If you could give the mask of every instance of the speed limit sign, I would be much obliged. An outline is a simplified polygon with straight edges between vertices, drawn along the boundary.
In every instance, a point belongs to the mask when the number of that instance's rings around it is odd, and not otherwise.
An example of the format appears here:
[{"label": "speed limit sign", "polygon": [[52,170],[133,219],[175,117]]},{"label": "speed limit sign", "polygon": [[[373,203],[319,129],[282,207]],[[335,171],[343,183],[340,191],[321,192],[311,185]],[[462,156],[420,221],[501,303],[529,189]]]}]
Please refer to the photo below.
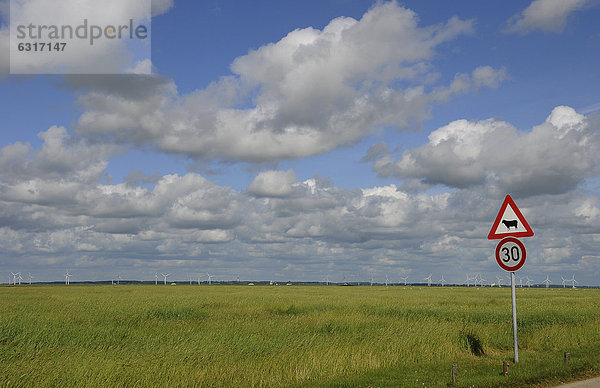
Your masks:
[{"label": "speed limit sign", "polygon": [[508,237],[501,240],[497,246],[496,249],[495,255],[497,262],[501,268],[507,271],[512,272],[519,270],[524,265],[526,258],[526,252],[525,247],[521,241],[513,237]]}]

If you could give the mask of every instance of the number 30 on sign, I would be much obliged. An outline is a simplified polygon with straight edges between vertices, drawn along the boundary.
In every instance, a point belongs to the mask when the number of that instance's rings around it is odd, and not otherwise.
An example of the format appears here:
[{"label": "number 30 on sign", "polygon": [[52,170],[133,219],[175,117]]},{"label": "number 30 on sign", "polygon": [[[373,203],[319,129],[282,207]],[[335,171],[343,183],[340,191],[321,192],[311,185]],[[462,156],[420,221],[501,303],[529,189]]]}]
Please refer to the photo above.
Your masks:
[{"label": "number 30 on sign", "polygon": [[501,268],[507,271],[512,272],[519,270],[524,265],[526,258],[526,252],[525,247],[521,241],[513,237],[508,237],[501,240],[497,245],[495,254],[497,262]]}]

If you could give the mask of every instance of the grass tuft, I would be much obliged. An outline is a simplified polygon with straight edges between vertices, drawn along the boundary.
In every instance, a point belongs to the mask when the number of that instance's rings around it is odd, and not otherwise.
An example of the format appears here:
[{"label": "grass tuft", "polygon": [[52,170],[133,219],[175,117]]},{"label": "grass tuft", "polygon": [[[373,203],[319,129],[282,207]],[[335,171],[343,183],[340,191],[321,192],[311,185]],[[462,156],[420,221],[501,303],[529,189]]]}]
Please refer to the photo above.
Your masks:
[{"label": "grass tuft", "polygon": [[482,342],[475,333],[472,332],[468,332],[463,334],[463,336],[467,344],[468,348],[471,353],[472,354],[478,357],[482,357],[485,353],[483,347]]}]

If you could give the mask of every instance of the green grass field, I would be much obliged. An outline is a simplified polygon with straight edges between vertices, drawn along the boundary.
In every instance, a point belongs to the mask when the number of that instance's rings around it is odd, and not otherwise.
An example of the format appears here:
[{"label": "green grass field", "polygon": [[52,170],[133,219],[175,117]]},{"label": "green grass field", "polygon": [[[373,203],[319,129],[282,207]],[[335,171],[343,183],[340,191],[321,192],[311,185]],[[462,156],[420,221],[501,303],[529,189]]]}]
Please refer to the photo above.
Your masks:
[{"label": "green grass field", "polygon": [[[513,364],[510,288],[472,288],[293,286],[117,286],[104,285],[38,286],[0,287],[0,386],[47,387],[119,386],[144,387],[157,386],[240,387],[253,386],[276,387],[445,387],[451,385],[451,364],[458,364],[458,387],[501,387],[544,386],[600,373],[600,290],[544,289],[516,289],[519,322],[520,364]],[[503,361],[512,361],[508,377],[501,374]],[[562,361],[565,350],[571,353],[570,364]]]}]

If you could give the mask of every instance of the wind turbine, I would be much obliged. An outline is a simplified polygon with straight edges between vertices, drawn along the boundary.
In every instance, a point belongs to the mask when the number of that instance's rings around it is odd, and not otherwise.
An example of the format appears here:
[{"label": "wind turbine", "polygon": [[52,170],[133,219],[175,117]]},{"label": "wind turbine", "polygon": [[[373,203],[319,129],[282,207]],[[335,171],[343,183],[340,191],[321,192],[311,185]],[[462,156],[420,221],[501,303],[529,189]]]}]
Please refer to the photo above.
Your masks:
[{"label": "wind turbine", "polygon": [[567,287],[565,286],[567,281],[567,279],[566,279],[561,276],[563,288]]},{"label": "wind turbine", "polygon": [[515,274],[515,276],[519,278],[519,280],[520,288],[524,287],[523,286],[522,281],[523,278],[520,276]]},{"label": "wind turbine", "polygon": [[389,281],[389,279],[387,273],[386,275],[385,285],[387,288]]},{"label": "wind turbine", "polygon": [[531,286],[532,279],[528,278],[530,277],[528,275],[526,278],[526,284],[529,289]]},{"label": "wind turbine", "polygon": [[158,279],[158,274],[159,273],[155,272],[155,285],[157,285]]},{"label": "wind turbine", "polygon": [[472,278],[468,276],[470,275],[467,273],[466,274],[466,281],[465,283],[468,288],[469,286],[470,279],[471,280],[476,280],[476,277]]},{"label": "wind turbine", "polygon": [[446,283],[446,279],[445,281],[444,277],[442,273],[441,279],[439,280],[439,284],[440,283],[443,288],[445,283]]},{"label": "wind turbine", "polygon": [[497,282],[499,288],[500,288],[502,284],[502,280],[504,279],[500,278],[502,277],[496,276],[497,280],[498,284]]},{"label": "wind turbine", "polygon": [[549,288],[549,284],[551,283],[551,280],[550,280],[548,275],[547,274],[546,280],[543,281],[544,284],[545,282],[546,288]]},{"label": "wind turbine", "polygon": [[168,284],[167,283],[167,277],[172,274],[169,274],[171,273],[165,274],[161,273],[162,277],[163,275],[164,281],[164,285]]},{"label": "wind turbine", "polygon": [[488,280],[484,279],[480,274],[479,276],[479,282],[481,287],[485,287],[484,282]]},{"label": "wind turbine", "polygon": [[18,278],[19,284],[20,286],[23,279],[20,271],[18,274]]},{"label": "wind turbine", "polygon": [[423,279],[426,280],[427,280],[428,286],[429,287],[431,286],[432,278],[432,274],[429,274],[429,276]]},{"label": "wind turbine", "polygon": [[65,283],[66,285],[70,285],[70,278],[72,275],[70,274],[68,268],[65,274]]},{"label": "wind turbine", "polygon": [[29,274],[28,272],[28,279],[29,285],[31,285],[33,277],[30,272]]},{"label": "wind turbine", "polygon": [[16,277],[18,274],[19,273],[15,273],[11,272],[11,274],[13,277],[13,285],[16,285]]},{"label": "wind turbine", "polygon": [[212,283],[212,274],[211,276],[208,272],[207,274],[208,280],[208,284],[211,285]]},{"label": "wind turbine", "polygon": [[406,277],[400,277],[400,280],[401,278],[404,282],[404,286],[408,285],[407,284],[407,282],[408,276],[404,276]]},{"label": "wind turbine", "polygon": [[486,280],[478,273],[478,275],[477,273],[473,279],[474,285],[476,287],[477,287],[479,282],[479,286],[482,287],[484,287],[484,283],[482,283]]},{"label": "wind turbine", "polygon": [[572,282],[572,288],[575,289],[576,287],[575,288],[575,283],[579,283],[575,280],[574,275],[573,273],[572,278],[573,279],[570,279],[566,280]]}]

